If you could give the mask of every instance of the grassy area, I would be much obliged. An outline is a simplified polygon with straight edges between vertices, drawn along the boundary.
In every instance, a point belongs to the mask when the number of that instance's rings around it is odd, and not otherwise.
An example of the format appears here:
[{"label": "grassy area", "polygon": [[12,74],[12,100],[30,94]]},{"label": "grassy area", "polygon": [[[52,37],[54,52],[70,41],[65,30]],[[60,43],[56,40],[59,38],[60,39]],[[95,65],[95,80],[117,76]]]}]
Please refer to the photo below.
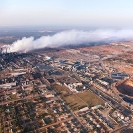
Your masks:
[{"label": "grassy area", "polygon": [[91,92],[89,91],[84,91],[84,92],[76,94],[74,94],[64,97],[63,98],[72,110],[76,110],[84,107],[88,105],[88,107],[97,106],[95,105],[103,104],[104,102],[104,101]]},{"label": "grassy area", "polygon": [[56,84],[50,86],[54,89],[55,89],[56,92],[58,92],[58,94],[62,96],[62,97],[67,94],[69,93],[60,85]]},{"label": "grassy area", "polygon": [[59,92],[56,94],[60,95],[60,96],[68,105],[72,110],[76,110],[86,105],[85,104],[85,103],[75,95],[76,94],[70,95],[63,87],[63,86],[56,84],[52,85],[51,87],[57,91],[55,92]]},{"label": "grassy area", "polygon": [[74,94],[64,97],[63,98],[63,99],[68,105],[72,110],[76,110],[86,106],[86,104],[79,98]]},{"label": "grassy area", "polygon": [[90,91],[86,91],[76,94],[72,94],[70,95],[61,85],[55,84],[51,86],[53,87],[52,88],[56,90],[60,96],[67,104],[72,110],[77,110],[82,108],[88,105],[88,107],[91,107],[97,105],[102,104],[104,103],[102,99],[101,99],[91,92]]},{"label": "grassy area", "polygon": [[85,91],[82,93],[81,93],[76,94],[90,106],[96,106],[97,105],[105,103],[104,102],[104,101],[93,93],[89,91]]}]

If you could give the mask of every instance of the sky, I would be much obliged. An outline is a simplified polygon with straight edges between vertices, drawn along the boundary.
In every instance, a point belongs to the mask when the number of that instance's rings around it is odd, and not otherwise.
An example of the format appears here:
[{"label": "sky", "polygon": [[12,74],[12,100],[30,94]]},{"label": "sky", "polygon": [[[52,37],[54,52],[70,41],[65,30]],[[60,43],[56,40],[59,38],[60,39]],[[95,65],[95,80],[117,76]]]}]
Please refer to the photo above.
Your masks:
[{"label": "sky", "polygon": [[133,0],[1,0],[0,3],[0,26],[73,26],[104,27],[126,27],[128,28],[133,27]]}]

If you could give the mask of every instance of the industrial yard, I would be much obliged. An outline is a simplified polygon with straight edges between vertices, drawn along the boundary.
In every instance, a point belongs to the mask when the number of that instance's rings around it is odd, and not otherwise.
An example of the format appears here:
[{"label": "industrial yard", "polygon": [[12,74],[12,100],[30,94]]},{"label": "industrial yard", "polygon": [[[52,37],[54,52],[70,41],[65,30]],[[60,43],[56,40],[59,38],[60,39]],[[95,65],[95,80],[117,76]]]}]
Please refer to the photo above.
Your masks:
[{"label": "industrial yard", "polygon": [[[133,106],[131,101],[132,97],[128,101],[126,95],[122,94],[117,90],[117,86],[123,82],[127,82],[127,80],[133,75],[130,75],[124,71],[120,71],[116,68],[112,66],[107,65],[113,56],[109,58],[101,57],[101,53],[93,55],[93,52],[85,55],[80,53],[85,48],[79,48],[75,50],[71,49],[63,50],[63,51],[74,54],[74,58],[70,59],[65,57],[66,54],[62,55],[62,49],[59,49],[58,53],[54,49],[46,50],[38,52],[20,53],[1,53],[0,58],[1,62],[0,69],[0,96],[1,94],[0,101],[1,122],[0,131],[1,133],[16,132],[23,132],[28,133],[33,132],[76,132],[91,132],[95,131],[104,133],[111,132],[118,130],[124,129],[124,125],[132,123],[132,112]],[[77,55],[79,59],[78,53],[86,58],[81,58],[81,56],[79,61],[75,58]],[[105,45],[97,46],[105,49]],[[90,51],[94,49],[91,45]],[[60,53],[60,56],[56,54]],[[55,57],[52,56],[55,54]]]}]

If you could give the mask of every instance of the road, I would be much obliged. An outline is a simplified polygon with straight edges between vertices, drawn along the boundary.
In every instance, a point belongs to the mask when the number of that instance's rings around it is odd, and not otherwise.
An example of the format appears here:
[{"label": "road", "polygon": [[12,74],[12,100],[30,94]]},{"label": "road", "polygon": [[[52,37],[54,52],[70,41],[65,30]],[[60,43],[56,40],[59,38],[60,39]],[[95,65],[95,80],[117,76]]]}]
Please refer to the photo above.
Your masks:
[{"label": "road", "polygon": [[131,126],[133,126],[133,121],[131,121],[122,126],[118,128],[111,132],[112,133],[119,133],[117,132],[128,128]]},{"label": "road", "polygon": [[[64,106],[68,113],[69,112],[75,119],[76,117],[76,119],[80,124],[81,125],[84,132],[84,133],[88,133],[88,131],[84,126],[77,116],[75,114],[72,110],[71,112],[71,108],[70,110],[66,104],[62,104],[65,102],[59,97],[61,96],[58,95],[56,96],[59,101],[61,101],[62,105],[64,105]],[[45,83],[48,87],[49,86],[51,85],[44,79],[46,78],[41,78],[41,81],[45,80],[44,81]],[[53,94],[57,94],[56,90],[52,89]],[[47,82],[45,82],[45,81],[46,81]],[[44,82],[42,82],[42,83],[43,83]]]},{"label": "road", "polygon": [[42,130],[49,127],[54,126],[58,124],[65,123],[63,122],[69,121],[74,118],[71,118],[73,117],[69,118],[68,118],[61,121],[56,122],[52,124],[47,125],[38,129],[38,131]]},{"label": "road", "polygon": [[32,97],[37,98],[41,96],[37,94],[38,95],[33,95],[35,96],[31,95],[23,98],[20,98],[13,100],[1,102],[0,105],[3,105],[15,102],[21,100],[27,100],[32,99],[34,98]]},{"label": "road", "polygon": [[[129,112],[129,114],[133,113],[126,107],[120,104],[120,102],[109,95],[102,91],[96,86],[95,85],[94,83],[93,86],[94,84],[94,89],[91,89],[91,91],[94,91],[92,92],[99,96],[100,93],[102,99],[109,103],[112,108],[114,108],[118,109],[122,111],[123,110],[124,112],[124,110],[128,112]],[[97,91],[96,93],[95,91],[95,87]]]}]

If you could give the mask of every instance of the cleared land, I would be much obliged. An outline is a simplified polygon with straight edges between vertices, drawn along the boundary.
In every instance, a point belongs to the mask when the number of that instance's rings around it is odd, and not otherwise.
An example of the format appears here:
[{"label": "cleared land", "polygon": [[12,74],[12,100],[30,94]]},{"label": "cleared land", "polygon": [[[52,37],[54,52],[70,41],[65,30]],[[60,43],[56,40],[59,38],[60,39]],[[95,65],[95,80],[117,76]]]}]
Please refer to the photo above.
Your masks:
[{"label": "cleared land", "polygon": [[64,97],[63,98],[63,99],[72,110],[77,110],[82,108],[86,106],[86,105],[81,99],[76,96],[76,94],[74,94]]},{"label": "cleared land", "polygon": [[65,97],[63,96],[68,94],[67,90],[65,90],[62,86],[57,84],[54,84],[50,86],[57,92],[57,95],[58,93],[61,97]]},{"label": "cleared land", "polygon": [[76,94],[70,94],[60,85],[59,85],[55,84],[57,85],[52,85],[53,88],[57,91],[60,96],[67,104],[72,110],[77,110],[82,108],[86,106],[90,107],[95,106],[101,104],[103,104],[104,103],[102,99],[101,99],[91,92],[90,91],[86,91]]},{"label": "cleared land", "polygon": [[103,104],[104,103],[102,99],[97,96],[93,93],[89,91],[85,91],[82,93],[77,94],[78,96],[90,106],[95,106],[101,104]]}]

